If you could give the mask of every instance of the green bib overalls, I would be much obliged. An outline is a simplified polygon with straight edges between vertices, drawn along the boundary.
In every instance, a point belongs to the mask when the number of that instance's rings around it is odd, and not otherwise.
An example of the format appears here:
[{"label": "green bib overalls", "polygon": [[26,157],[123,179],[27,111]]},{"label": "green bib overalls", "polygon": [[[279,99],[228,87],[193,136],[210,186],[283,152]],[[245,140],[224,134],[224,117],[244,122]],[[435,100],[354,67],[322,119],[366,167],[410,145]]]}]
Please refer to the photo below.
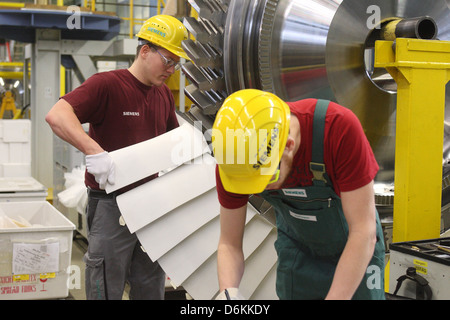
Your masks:
[{"label": "green bib overalls", "polygon": [[[318,100],[314,114],[312,162],[310,168],[314,175],[313,186],[276,190],[267,190],[260,195],[274,207],[276,214],[278,237],[275,246],[278,256],[276,289],[279,299],[324,299],[330,288],[339,258],[346,244],[348,236],[348,226],[344,216],[340,198],[336,194],[326,174],[323,159],[323,148],[325,117],[329,101]],[[370,262],[365,275],[359,287],[355,293],[352,299],[384,299],[384,261],[385,249],[382,229],[377,213],[377,241],[374,254]]]}]

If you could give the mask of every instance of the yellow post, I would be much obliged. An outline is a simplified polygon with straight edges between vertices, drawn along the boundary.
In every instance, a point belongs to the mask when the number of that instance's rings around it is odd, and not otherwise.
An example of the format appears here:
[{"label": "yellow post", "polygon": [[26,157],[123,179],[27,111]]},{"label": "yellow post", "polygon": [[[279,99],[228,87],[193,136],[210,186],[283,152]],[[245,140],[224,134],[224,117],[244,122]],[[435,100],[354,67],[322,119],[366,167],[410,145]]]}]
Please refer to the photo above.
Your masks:
[{"label": "yellow post", "polygon": [[162,8],[163,10],[166,4],[164,1],[165,0],[158,0],[157,3],[157,13],[158,15],[162,13]]},{"label": "yellow post", "polygon": [[84,7],[85,7],[89,8],[93,13],[95,10],[95,0],[84,0]]},{"label": "yellow post", "polygon": [[385,67],[398,84],[397,99],[396,145],[395,160],[395,188],[393,232],[393,242],[411,241],[438,238],[440,234],[442,179],[443,145],[446,84],[450,79],[450,42],[444,41],[397,38],[395,44],[391,41],[377,41],[375,51],[375,67]]}]

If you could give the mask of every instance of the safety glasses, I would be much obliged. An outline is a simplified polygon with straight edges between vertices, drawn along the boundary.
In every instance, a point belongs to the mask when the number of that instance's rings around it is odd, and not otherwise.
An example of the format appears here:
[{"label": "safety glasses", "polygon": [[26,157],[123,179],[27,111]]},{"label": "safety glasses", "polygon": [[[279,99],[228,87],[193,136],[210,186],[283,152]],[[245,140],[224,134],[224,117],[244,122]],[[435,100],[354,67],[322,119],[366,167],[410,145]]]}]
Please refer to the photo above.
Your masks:
[{"label": "safety glasses", "polygon": [[276,171],[273,175],[270,181],[269,180],[269,184],[277,182],[279,179],[280,170],[280,166],[281,162],[278,165],[278,167]]},{"label": "safety glasses", "polygon": [[181,66],[180,62],[177,62],[171,59],[166,57],[156,49],[155,51],[160,55],[166,68],[168,69],[174,66],[175,70],[179,70]]}]

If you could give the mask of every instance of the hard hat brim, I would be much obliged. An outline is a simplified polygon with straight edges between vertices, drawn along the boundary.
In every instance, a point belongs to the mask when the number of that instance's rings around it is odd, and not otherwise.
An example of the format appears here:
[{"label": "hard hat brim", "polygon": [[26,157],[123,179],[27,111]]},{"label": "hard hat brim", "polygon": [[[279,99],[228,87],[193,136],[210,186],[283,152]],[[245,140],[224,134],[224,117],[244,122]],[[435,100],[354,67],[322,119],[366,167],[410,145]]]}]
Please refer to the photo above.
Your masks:
[{"label": "hard hat brim", "polygon": [[187,60],[187,61],[191,61],[191,60],[187,55],[184,50],[179,50],[170,46],[166,45],[160,41],[156,41],[155,39],[149,39],[145,38],[141,35],[140,34],[136,34],[136,38],[137,37],[151,43],[152,44],[156,46],[158,46],[165,49],[178,56]]},{"label": "hard hat brim", "polygon": [[178,56],[187,60],[191,60],[183,49],[181,42],[188,39],[188,33],[186,28],[180,20],[170,15],[163,15],[156,15],[146,20],[136,36],[137,37],[146,40],[169,51]]},{"label": "hard hat brim", "polygon": [[258,194],[264,191],[267,186],[271,180],[277,169],[277,166],[274,166],[273,172],[267,174],[263,174],[255,175],[251,177],[239,177],[228,175],[223,171],[219,164],[219,173],[222,184],[224,188],[227,192],[238,194]]},{"label": "hard hat brim", "polygon": [[166,49],[176,55],[187,60],[187,61],[191,61],[191,60],[184,51],[180,51],[171,49],[161,45],[161,47],[165,48]]}]

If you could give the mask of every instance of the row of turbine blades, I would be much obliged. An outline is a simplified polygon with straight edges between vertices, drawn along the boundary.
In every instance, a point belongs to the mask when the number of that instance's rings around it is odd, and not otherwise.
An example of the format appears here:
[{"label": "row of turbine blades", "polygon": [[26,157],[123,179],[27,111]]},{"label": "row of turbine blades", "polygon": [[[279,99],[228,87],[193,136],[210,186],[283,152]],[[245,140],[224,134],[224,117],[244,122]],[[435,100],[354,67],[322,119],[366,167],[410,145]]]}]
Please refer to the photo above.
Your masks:
[{"label": "row of turbine blades", "polygon": [[225,76],[223,70],[223,41],[227,10],[231,0],[189,0],[190,5],[198,12],[198,19],[191,17],[185,17],[183,22],[185,26],[196,40],[188,39],[182,43],[183,48],[191,60],[183,65],[182,69],[184,73],[191,83],[185,87],[185,95],[201,110],[204,115],[209,115],[214,116],[227,96],[227,92],[225,84]]},{"label": "row of turbine blades", "polygon": [[[228,9],[232,0],[188,0],[193,8],[197,11],[199,18],[189,17],[185,17],[183,23],[189,31],[195,38],[195,41],[190,39],[182,42],[183,48],[191,60],[183,65],[182,69],[186,76],[191,82],[185,89],[186,96],[194,103],[197,108],[191,108],[190,112],[181,116],[191,122],[201,121],[203,131],[211,128],[214,117],[229,93],[226,88],[223,60],[224,45],[224,33]],[[249,201],[262,217],[275,226],[275,221],[273,208],[265,201],[257,197],[250,197]]]}]

